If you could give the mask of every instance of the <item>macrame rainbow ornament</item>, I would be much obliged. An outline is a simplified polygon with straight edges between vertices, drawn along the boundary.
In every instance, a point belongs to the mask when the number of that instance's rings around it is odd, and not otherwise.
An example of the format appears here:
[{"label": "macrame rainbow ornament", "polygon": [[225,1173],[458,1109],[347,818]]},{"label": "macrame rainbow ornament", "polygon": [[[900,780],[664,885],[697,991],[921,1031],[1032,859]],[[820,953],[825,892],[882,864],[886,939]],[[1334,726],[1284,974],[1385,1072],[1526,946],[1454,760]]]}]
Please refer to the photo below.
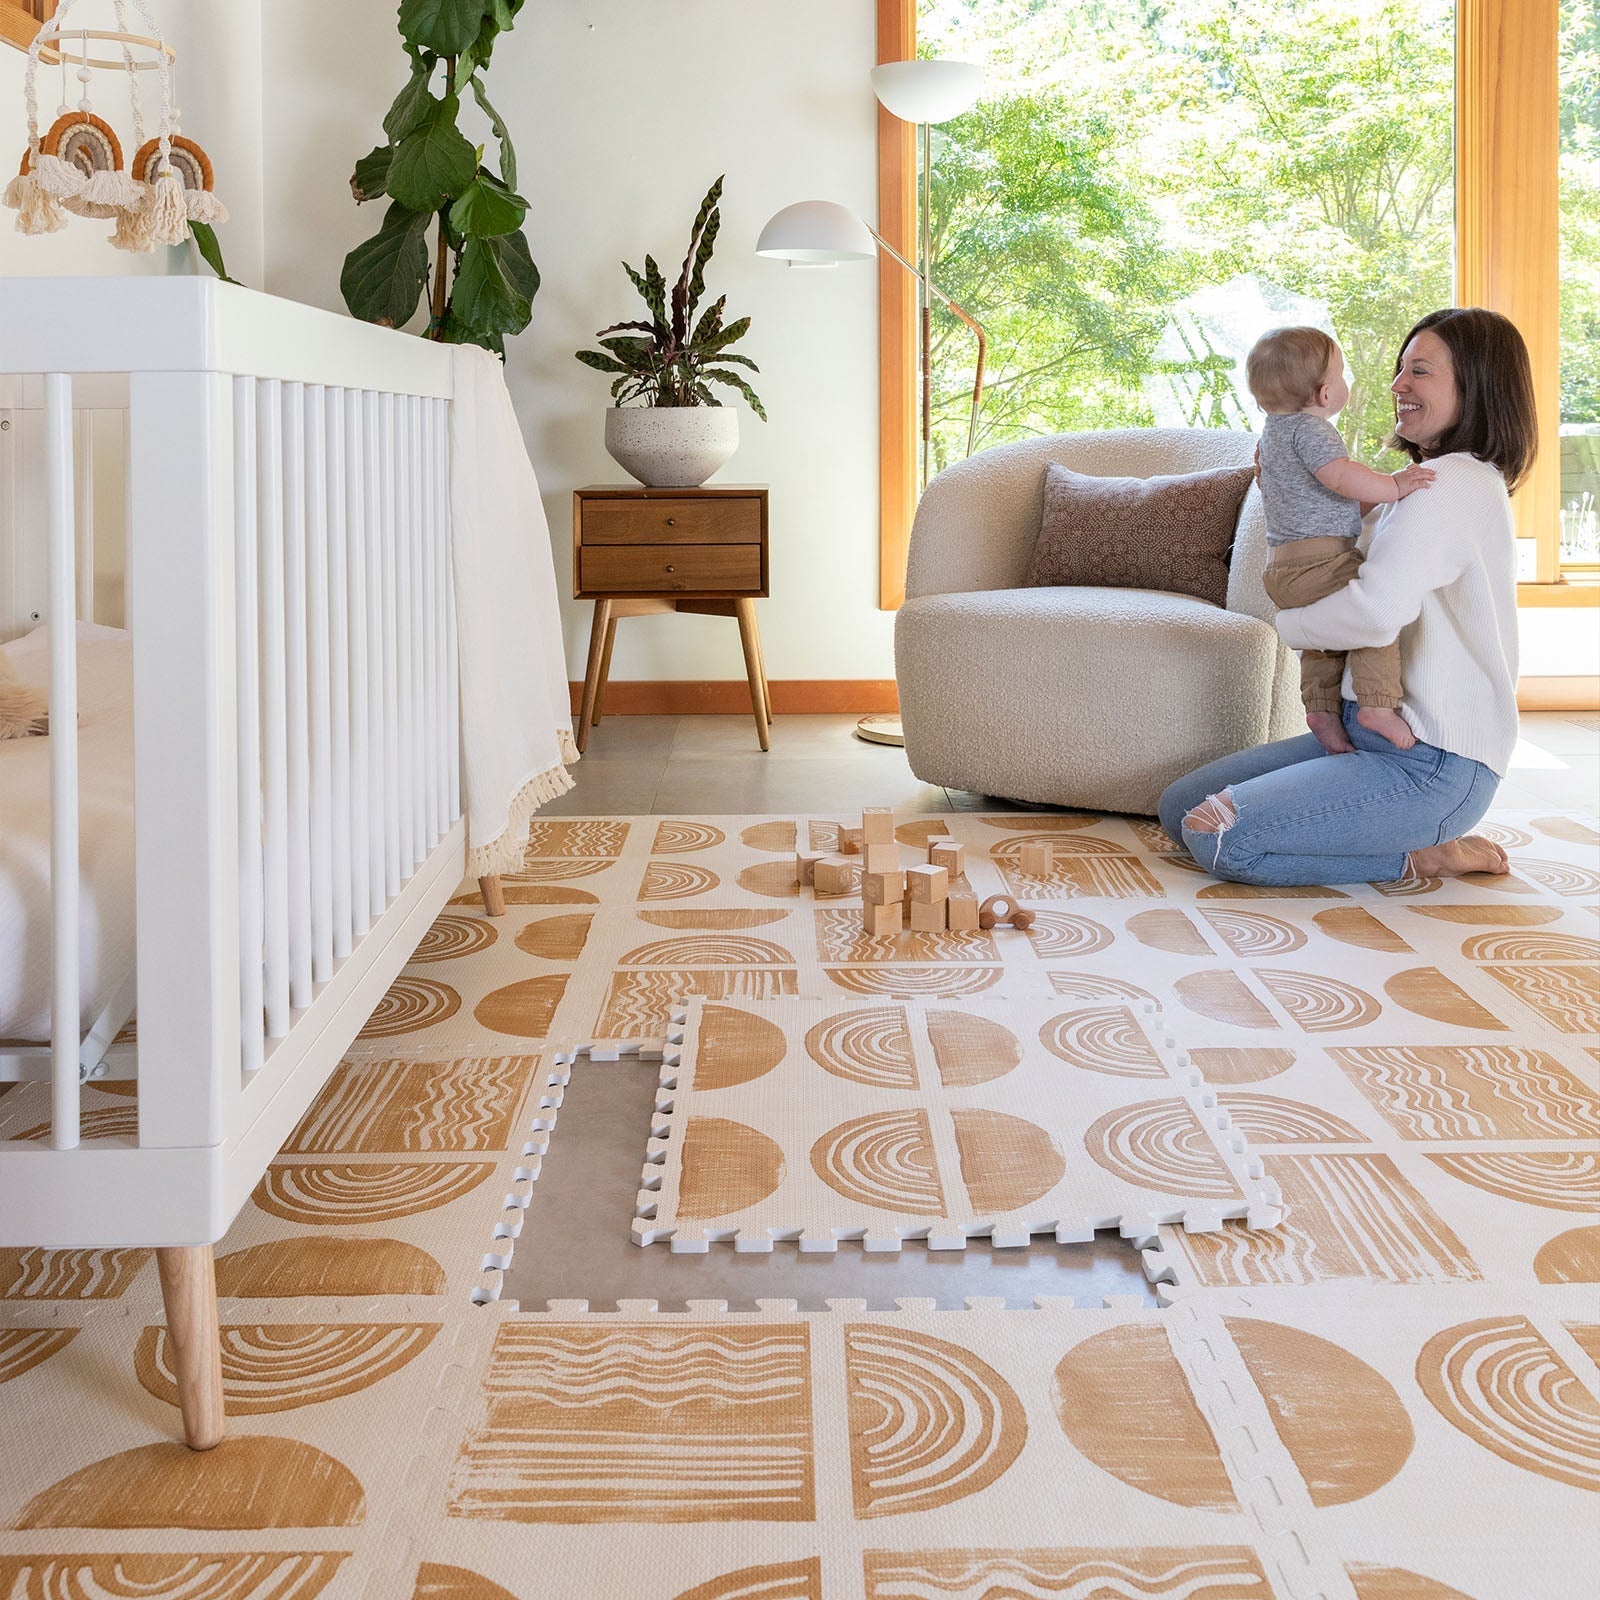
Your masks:
[{"label": "macrame rainbow ornament", "polygon": [[[110,241],[116,248],[147,253],[160,244],[179,245],[190,236],[190,222],[226,222],[228,212],[214,193],[213,165],[200,144],[181,135],[172,90],[174,52],[162,40],[144,0],[131,0],[151,36],[127,32],[127,0],[113,0],[117,32],[82,29],[63,32],[65,16],[79,0],[63,0],[52,22],[39,31],[30,45],[25,87],[29,139],[18,174],[5,189],[4,204],[17,211],[16,229],[25,234],[52,233],[66,227],[67,213],[116,221]],[[95,65],[127,72],[136,152],[125,171],[121,144],[110,125],[94,113],[89,87]],[[50,46],[61,63],[63,92],[56,120],[42,137],[38,131],[37,76],[41,48]],[[157,71],[161,102],[160,131],[147,139],[137,74],[147,70]],[[75,110],[66,103],[66,67],[71,58],[80,62],[75,73],[83,88]],[[89,57],[89,40],[110,40],[120,47],[120,61]]]}]

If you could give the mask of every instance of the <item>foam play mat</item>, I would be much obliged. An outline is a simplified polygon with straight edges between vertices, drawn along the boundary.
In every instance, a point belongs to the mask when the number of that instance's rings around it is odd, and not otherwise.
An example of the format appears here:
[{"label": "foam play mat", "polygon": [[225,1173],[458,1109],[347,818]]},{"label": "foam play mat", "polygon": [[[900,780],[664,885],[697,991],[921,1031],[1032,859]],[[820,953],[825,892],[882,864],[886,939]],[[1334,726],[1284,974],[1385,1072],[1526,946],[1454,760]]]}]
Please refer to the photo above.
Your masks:
[{"label": "foam play mat", "polygon": [[642,1244],[665,1238],[680,1252],[730,1238],[739,1249],[769,1249],[774,1238],[798,1238],[802,1249],[831,1249],[838,1238],[862,1237],[866,1249],[893,1250],[907,1237],[927,1238],[932,1248],[955,1248],[977,1234],[1011,1245],[1050,1232],[1062,1243],[1088,1239],[1101,1228],[1153,1243],[1160,1222],[1214,1230],[1229,1216],[1267,1227],[1278,1219],[1276,1193],[1198,1072],[1160,1043],[1159,1019],[1124,1016],[1109,1024],[1102,1008],[1068,1005],[1059,998],[999,999],[984,995],[955,1007],[924,1001],[768,1000],[690,1001],[662,1068],[658,1131],[645,1166],[634,1235]]}]

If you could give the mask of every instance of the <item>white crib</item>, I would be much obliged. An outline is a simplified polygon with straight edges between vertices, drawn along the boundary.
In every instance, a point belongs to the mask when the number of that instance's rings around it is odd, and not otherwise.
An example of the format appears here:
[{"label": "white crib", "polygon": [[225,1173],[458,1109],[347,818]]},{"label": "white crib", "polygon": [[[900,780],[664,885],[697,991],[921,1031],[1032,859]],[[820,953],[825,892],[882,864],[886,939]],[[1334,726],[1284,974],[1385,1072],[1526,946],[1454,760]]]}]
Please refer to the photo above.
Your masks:
[{"label": "white crib", "polygon": [[[464,866],[455,636],[449,545],[450,352],[444,347],[211,280],[184,278],[0,280],[0,407],[40,449],[42,573],[50,636],[51,1027],[48,1041],[0,1044],[0,1077],[49,1079],[49,1142],[0,1140],[0,1246],[156,1246],[189,1443],[203,1449],[222,1436],[222,1402],[211,1250],[461,878]],[[126,598],[133,662],[134,913],[137,976],[87,1030],[80,1026],[76,618],[93,600],[85,413],[122,412],[126,431]],[[104,1075],[137,1078],[137,1137],[80,1139],[79,1082]],[[133,1010],[136,1039],[111,1042]],[[28,583],[25,563],[12,562],[11,585]]]}]

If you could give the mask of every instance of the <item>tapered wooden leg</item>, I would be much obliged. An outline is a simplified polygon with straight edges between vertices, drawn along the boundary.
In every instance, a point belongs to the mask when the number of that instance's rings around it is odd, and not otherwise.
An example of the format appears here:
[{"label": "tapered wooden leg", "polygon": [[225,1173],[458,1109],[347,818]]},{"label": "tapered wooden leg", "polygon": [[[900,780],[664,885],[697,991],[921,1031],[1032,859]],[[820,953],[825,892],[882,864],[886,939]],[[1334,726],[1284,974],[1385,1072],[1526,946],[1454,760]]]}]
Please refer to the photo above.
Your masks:
[{"label": "tapered wooden leg", "polygon": [[770,688],[768,681],[758,627],[756,621],[753,602],[745,602],[751,607],[751,635],[753,640],[756,663],[763,698],[765,715],[769,725],[775,719]]},{"label": "tapered wooden leg", "polygon": [[580,754],[585,750],[594,715],[605,655],[605,644],[612,620],[612,601],[598,599],[595,604],[585,682],[581,704],[579,725],[574,738]]},{"label": "tapered wooden leg", "polygon": [[737,615],[759,741],[762,751],[769,751],[768,710],[760,656],[759,639],[753,601],[741,598],[737,603]]},{"label": "tapered wooden leg", "polygon": [[479,877],[478,885],[486,914],[491,917],[505,916],[506,907],[500,875],[496,874]]},{"label": "tapered wooden leg", "polygon": [[158,1248],[157,1260],[171,1352],[186,1442],[195,1451],[209,1450],[224,1438],[225,1422],[213,1250],[208,1246]]},{"label": "tapered wooden leg", "polygon": [[607,624],[591,723],[598,724],[602,719],[603,708],[608,685],[618,618],[613,614]]}]

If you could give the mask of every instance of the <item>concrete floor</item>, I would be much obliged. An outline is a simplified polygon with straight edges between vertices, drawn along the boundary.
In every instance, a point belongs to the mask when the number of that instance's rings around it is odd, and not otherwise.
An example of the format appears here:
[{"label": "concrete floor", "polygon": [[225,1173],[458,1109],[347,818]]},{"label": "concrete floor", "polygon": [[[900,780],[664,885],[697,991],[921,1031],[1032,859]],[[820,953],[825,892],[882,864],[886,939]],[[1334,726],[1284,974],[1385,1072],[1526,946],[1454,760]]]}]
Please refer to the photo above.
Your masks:
[{"label": "concrete floor", "polygon": [[[629,1236],[653,1102],[654,1065],[579,1062],[563,1104],[503,1293],[536,1310],[550,1299],[586,1299],[599,1310],[620,1298],[656,1299],[664,1309],[680,1309],[687,1299],[722,1299],[748,1310],[757,1298],[795,1299],[802,1309],[820,1309],[828,1298],[863,1298],[874,1308],[890,1308],[896,1297],[921,1296],[955,1308],[968,1296],[995,1296],[1026,1307],[1036,1294],[1068,1295],[1089,1306],[1112,1294],[1154,1301],[1133,1248],[1111,1235],[1074,1247],[1037,1239],[1027,1250],[994,1251],[980,1242],[958,1252],[929,1252],[920,1242],[907,1242],[898,1255],[867,1255],[848,1241],[833,1255],[801,1255],[793,1244],[778,1243],[768,1255],[741,1255],[729,1245],[713,1245],[706,1255],[674,1255],[665,1244],[637,1247]],[[857,741],[854,716],[785,716],[773,723],[770,753],[761,753],[748,717],[612,717],[593,730],[586,758],[574,769],[576,787],[540,815],[706,814],[849,810],[864,804],[890,804],[901,812],[1004,808],[1006,802],[922,783],[912,775],[902,750]],[[1600,715],[1534,712],[1522,718],[1522,739],[1495,804],[1502,809],[1545,807],[1600,811]]]}]

